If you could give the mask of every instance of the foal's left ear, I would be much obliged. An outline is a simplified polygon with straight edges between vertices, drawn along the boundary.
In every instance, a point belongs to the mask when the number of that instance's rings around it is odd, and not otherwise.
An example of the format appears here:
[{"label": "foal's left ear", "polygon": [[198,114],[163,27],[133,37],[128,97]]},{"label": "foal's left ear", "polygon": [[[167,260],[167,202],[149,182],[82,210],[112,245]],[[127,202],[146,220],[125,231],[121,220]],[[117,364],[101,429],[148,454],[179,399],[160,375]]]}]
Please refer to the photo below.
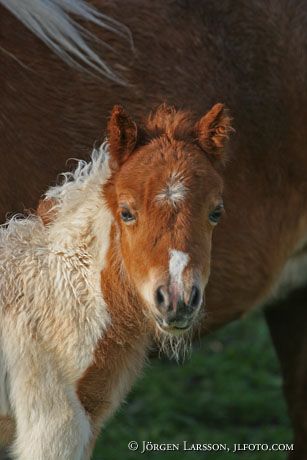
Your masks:
[{"label": "foal's left ear", "polygon": [[115,105],[113,108],[110,119],[107,126],[109,147],[111,159],[111,167],[116,168],[120,166],[126,160],[136,147],[138,132],[137,125],[127,114],[121,106]]},{"label": "foal's left ear", "polygon": [[219,160],[224,163],[226,159],[224,152],[225,147],[230,135],[234,130],[231,125],[231,118],[227,110],[222,103],[217,103],[197,122],[195,126],[197,139],[202,148],[207,152],[212,159]]}]

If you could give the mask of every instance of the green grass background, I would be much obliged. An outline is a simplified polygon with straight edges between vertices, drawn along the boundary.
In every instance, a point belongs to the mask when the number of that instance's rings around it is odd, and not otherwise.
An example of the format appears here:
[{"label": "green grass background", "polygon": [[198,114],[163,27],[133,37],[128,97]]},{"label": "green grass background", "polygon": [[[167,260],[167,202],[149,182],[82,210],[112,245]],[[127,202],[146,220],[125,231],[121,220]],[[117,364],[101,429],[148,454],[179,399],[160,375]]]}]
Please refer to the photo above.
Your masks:
[{"label": "green grass background", "polygon": [[163,359],[153,359],[119,411],[107,425],[103,431],[97,443],[94,456],[94,460],[120,460],[152,458],[156,460],[208,458],[214,460],[226,459],[271,460],[281,460],[286,458],[286,454],[281,452],[246,452],[238,454],[223,452],[216,453],[204,452],[147,452],[143,454],[129,451],[127,445],[129,441],[134,440],[140,443],[144,440],[159,443],[163,442],[180,443],[184,440],[190,442],[213,443],[284,443],[291,442],[292,435],[281,387],[282,383],[278,364],[263,317],[260,313],[255,313],[244,319],[231,324],[202,340],[194,345],[192,357],[182,365]]}]

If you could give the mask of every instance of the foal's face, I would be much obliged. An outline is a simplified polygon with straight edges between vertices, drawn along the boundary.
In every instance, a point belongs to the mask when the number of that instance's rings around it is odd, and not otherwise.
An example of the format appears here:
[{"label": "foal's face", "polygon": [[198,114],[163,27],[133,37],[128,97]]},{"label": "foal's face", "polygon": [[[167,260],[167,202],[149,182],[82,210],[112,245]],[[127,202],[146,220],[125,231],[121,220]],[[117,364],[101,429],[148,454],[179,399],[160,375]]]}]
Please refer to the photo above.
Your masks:
[{"label": "foal's face", "polygon": [[[223,212],[222,181],[212,162],[197,137],[201,128],[197,125],[188,129],[188,123],[183,114],[163,106],[147,123],[147,136],[137,147],[137,132],[133,132],[131,152],[120,157],[125,160],[120,163],[112,123],[116,118],[116,128],[121,128],[122,117],[127,116],[118,108],[114,109],[109,126],[110,160],[114,170],[109,186],[105,191],[115,217],[115,229],[125,271],[146,305],[146,313],[155,323],[159,329],[165,332],[178,333],[189,329],[197,316],[203,302],[205,289],[209,276],[212,233]],[[124,119],[125,135],[121,134],[121,139],[127,142],[131,130],[137,129],[135,125]]]}]

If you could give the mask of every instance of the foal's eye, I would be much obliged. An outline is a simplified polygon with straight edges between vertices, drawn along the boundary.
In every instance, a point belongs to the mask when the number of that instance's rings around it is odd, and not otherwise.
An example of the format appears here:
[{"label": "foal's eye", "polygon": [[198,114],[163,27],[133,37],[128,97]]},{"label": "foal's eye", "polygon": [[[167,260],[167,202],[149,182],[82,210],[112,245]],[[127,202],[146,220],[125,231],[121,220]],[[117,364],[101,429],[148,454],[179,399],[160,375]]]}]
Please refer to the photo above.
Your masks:
[{"label": "foal's eye", "polygon": [[136,219],[136,217],[131,213],[129,209],[126,208],[121,210],[120,215],[121,219],[126,223],[131,223],[135,221]]},{"label": "foal's eye", "polygon": [[214,224],[214,225],[218,223],[222,215],[223,209],[224,208],[223,204],[219,204],[209,215],[209,219],[212,224]]}]

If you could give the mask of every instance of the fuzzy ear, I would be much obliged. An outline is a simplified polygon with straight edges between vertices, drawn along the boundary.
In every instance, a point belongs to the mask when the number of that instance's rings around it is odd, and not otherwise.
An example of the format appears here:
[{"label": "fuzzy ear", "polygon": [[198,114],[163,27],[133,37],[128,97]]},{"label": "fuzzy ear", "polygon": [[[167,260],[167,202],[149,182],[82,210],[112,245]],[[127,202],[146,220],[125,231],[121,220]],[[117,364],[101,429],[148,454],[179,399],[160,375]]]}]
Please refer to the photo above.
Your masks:
[{"label": "fuzzy ear", "polygon": [[234,131],[231,125],[231,120],[232,120],[223,104],[217,103],[195,124],[197,139],[202,148],[209,154],[220,160],[225,161],[224,154],[224,149],[230,134]]},{"label": "fuzzy ear", "polygon": [[129,117],[121,106],[115,105],[113,108],[107,129],[111,161],[114,167],[120,166],[129,156],[135,148],[137,141],[138,132],[136,123]]}]

